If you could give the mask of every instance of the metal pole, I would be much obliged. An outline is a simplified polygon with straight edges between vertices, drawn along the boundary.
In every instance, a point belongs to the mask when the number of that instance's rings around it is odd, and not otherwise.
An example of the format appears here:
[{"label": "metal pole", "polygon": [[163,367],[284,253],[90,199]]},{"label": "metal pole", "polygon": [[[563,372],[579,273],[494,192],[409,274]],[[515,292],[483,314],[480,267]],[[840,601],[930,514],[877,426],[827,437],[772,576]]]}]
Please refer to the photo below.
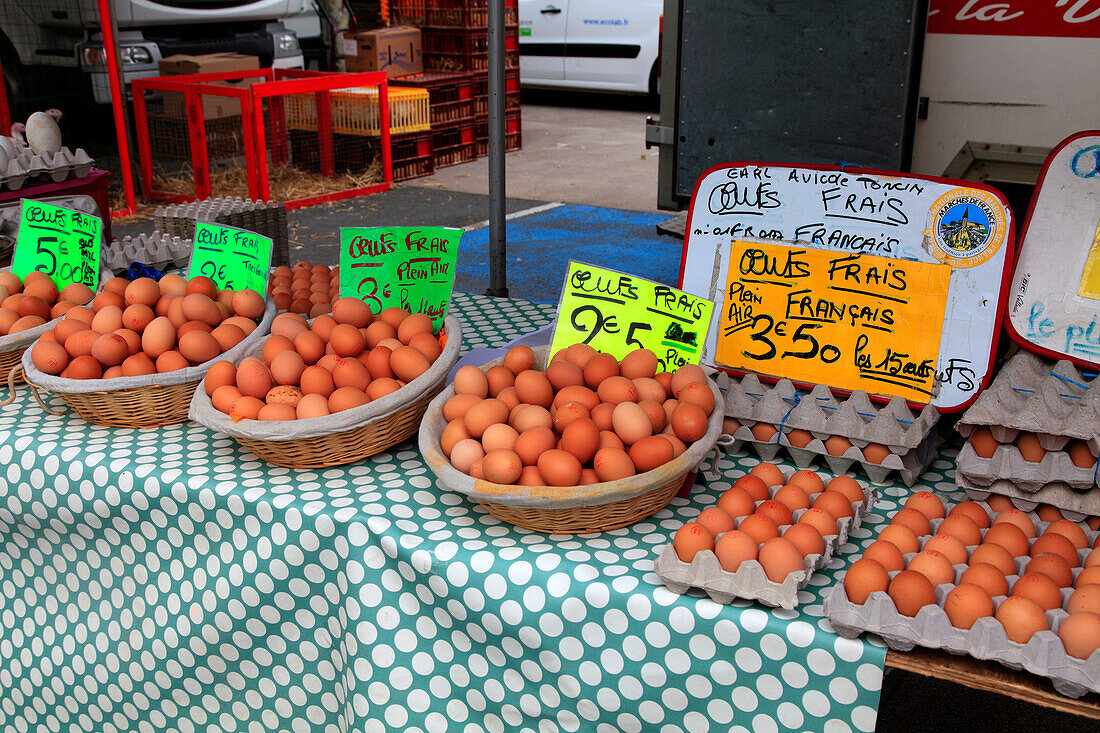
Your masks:
[{"label": "metal pole", "polygon": [[112,218],[133,214],[136,210],[130,154],[130,144],[126,114],[126,90],[122,75],[121,52],[116,40],[118,33],[116,20],[109,0],[98,0],[98,8],[114,117],[117,144],[119,149],[120,165],[126,205],[126,210],[112,213]]},{"label": "metal pole", "polygon": [[490,215],[489,220],[489,286],[484,294],[495,297],[509,297],[506,283],[505,180],[505,25],[504,20],[505,0],[488,0],[488,149]]}]

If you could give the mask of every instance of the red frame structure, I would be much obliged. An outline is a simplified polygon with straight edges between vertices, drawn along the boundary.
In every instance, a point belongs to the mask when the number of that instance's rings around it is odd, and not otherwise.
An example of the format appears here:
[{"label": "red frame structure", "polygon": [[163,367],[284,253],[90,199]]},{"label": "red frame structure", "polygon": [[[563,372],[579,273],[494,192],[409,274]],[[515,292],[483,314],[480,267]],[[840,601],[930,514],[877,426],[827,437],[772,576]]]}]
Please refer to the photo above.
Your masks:
[{"label": "red frame structure", "polygon": [[[382,183],[281,202],[289,209],[389,190],[393,186],[390,140],[387,76],[385,72],[333,73],[283,69],[255,69],[213,73],[137,79],[132,82],[143,195],[148,199],[180,202],[192,200],[189,196],[156,191],[152,189],[153,171],[145,95],[147,91],[176,92],[184,95],[195,183],[195,198],[204,199],[211,195],[202,97],[207,95],[237,99],[241,108],[245,156],[250,198],[269,200],[268,160],[263,102],[268,99],[274,132],[285,131],[287,125],[281,97],[291,94],[313,93],[316,97],[321,173],[330,176],[335,172],[330,96],[331,90],[374,85],[379,91],[379,113],[383,176]],[[274,162],[285,162],[289,156],[286,135],[278,136],[271,152]],[[216,82],[259,78],[265,79],[246,88],[220,85]]]}]

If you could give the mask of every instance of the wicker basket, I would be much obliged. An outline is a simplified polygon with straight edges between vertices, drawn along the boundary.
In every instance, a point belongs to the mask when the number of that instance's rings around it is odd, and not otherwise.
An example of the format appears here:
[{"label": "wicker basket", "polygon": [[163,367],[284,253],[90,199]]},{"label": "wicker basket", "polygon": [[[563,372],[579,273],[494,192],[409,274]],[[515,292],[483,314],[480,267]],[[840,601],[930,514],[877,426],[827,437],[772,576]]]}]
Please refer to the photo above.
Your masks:
[{"label": "wicker basket", "polygon": [[[102,390],[87,390],[90,381],[63,379],[44,374],[35,369],[27,354],[21,361],[26,380],[39,404],[51,414],[61,414],[49,409],[38,395],[37,390],[41,389],[57,396],[87,422],[109,427],[144,428],[164,426],[186,422],[192,397],[209,367],[219,360],[232,359],[252,349],[268,331],[275,314],[274,302],[268,299],[263,319],[254,331],[230,350],[201,365],[162,374],[94,381],[106,384],[118,383],[121,388]],[[68,384],[75,388],[85,387],[80,391],[68,389]]]},{"label": "wicker basket", "polygon": [[[667,505],[712,450],[721,431],[723,398],[716,385],[710,382],[717,406],[709,419],[707,433],[677,458],[653,470],[625,479],[575,487],[536,487],[501,485],[471,477],[454,469],[440,447],[440,438],[446,422],[442,415],[443,404],[454,394],[453,386],[445,389],[429,406],[419,434],[420,448],[427,464],[437,476],[442,487],[462,493],[483,506],[495,518],[526,529],[555,534],[601,532],[626,526],[652,515]],[[541,347],[536,350],[536,366],[545,367],[548,347]],[[484,371],[503,362],[502,358],[481,366]]]},{"label": "wicker basket", "polygon": [[[191,418],[204,426],[232,436],[245,448],[261,459],[272,464],[297,469],[315,469],[353,463],[388,449],[415,435],[430,402],[444,387],[447,376],[457,359],[462,344],[462,328],[459,320],[449,315],[445,322],[446,344],[440,356],[425,373],[399,390],[376,401],[330,416],[267,424],[249,420],[233,423],[229,417],[215,410],[201,385],[196,388],[191,399]],[[287,437],[274,435],[279,429],[287,429]],[[260,343],[249,355],[257,355],[263,349]]]}]

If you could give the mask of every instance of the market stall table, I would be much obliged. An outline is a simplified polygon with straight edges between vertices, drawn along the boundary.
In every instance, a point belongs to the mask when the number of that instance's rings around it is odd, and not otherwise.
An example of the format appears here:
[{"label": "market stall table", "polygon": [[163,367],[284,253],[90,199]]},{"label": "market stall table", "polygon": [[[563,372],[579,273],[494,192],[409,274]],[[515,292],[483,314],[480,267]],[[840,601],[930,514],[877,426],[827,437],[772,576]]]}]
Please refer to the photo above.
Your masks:
[{"label": "market stall table", "polygon": [[[493,730],[648,730],[667,725],[691,731],[819,729],[873,731],[886,651],[879,641],[840,639],[823,617],[822,598],[842,570],[912,490],[892,486],[841,555],[801,593],[801,607],[789,612],[743,602],[723,607],[699,595],[676,596],[652,572],[654,558],[676,529],[757,462],[754,457],[722,455],[686,498],[629,528],[594,535],[548,536],[503,525],[461,496],[438,491],[412,440],[360,464],[320,471],[295,471],[262,463],[231,439],[193,424],[142,430],[110,429],[44,413],[23,390],[15,404],[0,411],[0,699],[0,727],[22,730],[440,730],[464,727]],[[451,304],[466,326],[466,347],[499,347],[553,319],[551,306],[457,294]],[[949,460],[937,460],[921,487],[952,491]]]}]

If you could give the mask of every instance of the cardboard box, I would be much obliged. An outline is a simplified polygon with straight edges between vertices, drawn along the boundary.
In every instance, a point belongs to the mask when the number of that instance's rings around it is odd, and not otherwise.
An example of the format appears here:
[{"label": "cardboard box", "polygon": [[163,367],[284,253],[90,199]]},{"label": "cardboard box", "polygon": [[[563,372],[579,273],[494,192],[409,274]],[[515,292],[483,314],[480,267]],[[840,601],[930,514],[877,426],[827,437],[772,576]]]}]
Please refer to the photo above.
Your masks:
[{"label": "cardboard box", "polygon": [[345,38],[344,45],[345,69],[350,72],[387,71],[387,78],[417,74],[423,71],[421,32],[419,28],[401,26],[362,31]]},{"label": "cardboard box", "polygon": [[177,54],[161,59],[158,64],[159,71],[162,76],[170,76],[192,74],[258,69],[259,65],[258,57],[229,52],[198,55]]}]

